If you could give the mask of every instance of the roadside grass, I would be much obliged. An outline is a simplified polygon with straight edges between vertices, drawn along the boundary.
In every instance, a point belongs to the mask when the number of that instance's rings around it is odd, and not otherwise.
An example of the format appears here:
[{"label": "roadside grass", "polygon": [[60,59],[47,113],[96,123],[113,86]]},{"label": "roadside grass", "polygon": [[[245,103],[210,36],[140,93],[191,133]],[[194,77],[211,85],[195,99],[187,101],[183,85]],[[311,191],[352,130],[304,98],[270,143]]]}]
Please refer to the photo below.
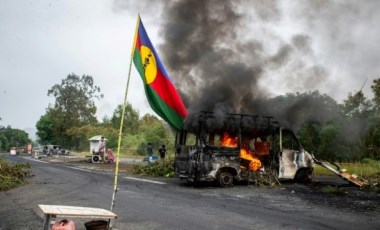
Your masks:
[{"label": "roadside grass", "polygon": [[142,163],[136,164],[132,166],[132,173],[142,175],[160,176],[169,177],[173,177],[174,175],[174,158],[164,158],[166,159],[161,159],[153,162],[149,164],[147,163]]},{"label": "roadside grass", "polygon": [[[368,181],[370,183],[365,187],[374,192],[380,193],[380,161],[371,159],[363,159],[362,162],[350,163],[342,163],[338,164],[342,169],[346,169],[348,174],[355,174],[360,177]],[[314,174],[317,175],[336,175],[322,166],[317,165],[314,169]],[[331,188],[327,187],[321,192],[339,194],[342,192],[337,188],[331,187]]]},{"label": "roadside grass", "polygon": [[[380,161],[373,160],[369,160],[365,161],[365,163],[361,162],[349,163],[342,163],[338,164],[341,168],[342,169],[346,169],[348,173],[357,175],[360,177],[365,178],[369,178],[379,173],[380,173]],[[314,174],[317,175],[335,175],[335,174],[323,167],[318,165],[314,168]]]},{"label": "roadside grass", "polygon": [[30,164],[26,163],[27,164],[12,164],[1,158],[0,159],[0,191],[6,191],[16,187],[26,182],[26,177],[30,175]]},{"label": "roadside grass", "polygon": [[72,156],[83,157],[90,156],[92,155],[88,152],[79,152],[71,151],[70,154]]}]

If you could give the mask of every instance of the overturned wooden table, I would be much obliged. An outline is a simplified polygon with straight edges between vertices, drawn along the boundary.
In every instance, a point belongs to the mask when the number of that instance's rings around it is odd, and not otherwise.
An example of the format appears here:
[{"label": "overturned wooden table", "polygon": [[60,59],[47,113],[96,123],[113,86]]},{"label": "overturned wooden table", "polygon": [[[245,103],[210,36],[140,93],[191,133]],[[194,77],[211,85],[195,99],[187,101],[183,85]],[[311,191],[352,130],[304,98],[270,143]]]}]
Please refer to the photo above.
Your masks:
[{"label": "overturned wooden table", "polygon": [[45,216],[45,219],[44,230],[49,230],[49,226],[51,218],[63,217],[82,218],[95,218],[116,219],[117,215],[109,210],[97,208],[87,207],[70,206],[52,205],[47,205],[39,204],[40,209],[41,209]]}]

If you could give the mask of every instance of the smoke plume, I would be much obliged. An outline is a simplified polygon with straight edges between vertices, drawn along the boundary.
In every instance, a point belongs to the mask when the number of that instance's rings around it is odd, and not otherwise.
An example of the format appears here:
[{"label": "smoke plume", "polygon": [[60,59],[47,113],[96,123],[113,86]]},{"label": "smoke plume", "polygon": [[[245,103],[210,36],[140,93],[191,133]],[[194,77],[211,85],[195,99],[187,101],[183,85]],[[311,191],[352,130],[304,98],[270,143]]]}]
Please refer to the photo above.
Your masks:
[{"label": "smoke plume", "polygon": [[[272,54],[264,49],[264,44],[261,40],[245,39],[240,35],[248,32],[246,26],[247,22],[245,6],[256,10],[258,17],[265,21],[278,20],[280,16],[275,1],[259,1],[260,4],[249,4],[245,1],[176,1],[168,3],[164,10],[160,34],[164,43],[161,47],[168,68],[175,77],[174,81],[190,111],[190,117],[197,112],[206,110],[221,113],[242,113],[274,116],[277,119],[294,125],[295,121],[300,122],[296,115],[298,111],[285,108],[281,111],[275,113],[269,100],[270,94],[265,86],[260,84],[262,79],[268,72],[278,70],[285,67],[295,65],[305,67],[306,64],[296,58],[301,53],[311,53],[309,36],[298,34],[294,36],[290,43],[282,42]],[[300,89],[304,89],[302,85],[315,83],[316,76],[325,78],[328,73],[320,66],[309,66],[302,72],[297,72],[283,84],[299,84]]]},{"label": "smoke plume", "polygon": [[[325,94],[315,93],[320,89],[333,97],[342,99],[342,92],[347,95],[347,88],[361,84],[362,80],[355,75],[360,71],[364,72],[376,66],[370,62],[363,63],[363,56],[369,49],[354,55],[347,48],[360,44],[368,49],[380,34],[369,31],[373,36],[365,36],[366,44],[362,44],[361,38],[351,27],[359,30],[368,25],[376,25],[378,17],[375,10],[380,4],[374,1],[363,4],[352,1],[332,1],[320,0],[309,2],[299,1],[295,4],[291,1],[259,0],[250,1],[244,0],[231,1],[225,0],[210,0],[206,1],[188,0],[180,1],[168,1],[164,4],[160,1],[149,1],[149,7],[142,5],[136,6],[152,16],[160,9],[162,17],[155,16],[159,24],[159,32],[161,43],[159,47],[160,54],[173,81],[180,93],[190,113],[188,124],[194,122],[192,115],[205,110],[214,112],[218,115],[225,113],[242,113],[272,116],[286,126],[296,129],[306,120],[313,119],[324,123],[330,120],[338,119],[336,110],[323,103],[330,100]],[[355,68],[356,73],[340,72],[347,80],[337,80],[343,77],[337,75],[337,68],[344,69],[348,67],[341,63],[362,63],[363,68]],[[301,96],[291,101],[282,103],[280,95],[288,93]],[[114,8],[118,9],[129,6],[124,0],[115,0]],[[337,60],[337,58],[345,57],[345,61]],[[320,58],[321,50],[325,55]],[[331,100],[331,104],[337,103]]]}]

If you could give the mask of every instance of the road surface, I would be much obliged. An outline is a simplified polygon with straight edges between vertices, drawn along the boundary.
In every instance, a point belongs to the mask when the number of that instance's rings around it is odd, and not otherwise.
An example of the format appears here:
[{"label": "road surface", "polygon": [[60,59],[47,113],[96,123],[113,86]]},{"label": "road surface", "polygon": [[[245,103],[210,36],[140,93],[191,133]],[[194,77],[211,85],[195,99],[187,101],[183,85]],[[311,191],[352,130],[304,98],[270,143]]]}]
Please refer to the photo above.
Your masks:
[{"label": "road surface", "polygon": [[[265,188],[243,185],[237,185],[231,188],[221,188],[211,185],[206,185],[196,188],[189,186],[175,178],[147,177],[126,174],[119,174],[119,190],[116,196],[116,204],[113,211],[118,215],[118,219],[113,223],[115,229],[177,229],[189,230],[212,229],[346,229],[380,229],[379,203],[380,199],[378,194],[368,194],[355,188],[337,183],[346,191],[342,194],[321,193],[317,186],[312,187],[298,184],[287,183],[275,188]],[[83,206],[110,209],[113,189],[114,175],[109,172],[97,172],[38,161],[32,158],[25,158],[4,154],[0,155],[14,162],[29,162],[32,166],[33,177],[29,178],[29,183],[12,190],[0,193],[0,230],[18,230],[43,229],[43,215],[37,204],[64,205]],[[74,219],[77,230],[85,229],[83,223],[90,220],[82,219]]]}]

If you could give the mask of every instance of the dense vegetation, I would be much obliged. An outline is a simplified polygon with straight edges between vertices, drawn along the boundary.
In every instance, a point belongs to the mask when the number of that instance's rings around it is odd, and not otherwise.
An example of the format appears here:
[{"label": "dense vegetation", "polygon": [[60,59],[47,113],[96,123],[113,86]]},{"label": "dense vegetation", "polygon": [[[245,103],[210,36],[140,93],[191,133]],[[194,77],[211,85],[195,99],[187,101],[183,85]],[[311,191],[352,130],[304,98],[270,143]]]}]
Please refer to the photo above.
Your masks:
[{"label": "dense vegetation", "polygon": [[338,104],[334,101],[329,100],[323,102],[324,108],[320,108],[325,116],[322,120],[311,116],[303,122],[297,130],[297,134],[303,146],[308,150],[321,158],[336,161],[357,161],[366,158],[380,159],[380,113],[378,101],[380,94],[380,81],[375,80],[374,84],[372,87],[375,96],[372,100],[368,100],[361,91],[354,94],[350,94],[343,104]]},{"label": "dense vegetation", "polygon": [[[337,103],[334,99],[327,95],[317,92],[293,93],[280,96],[270,99],[271,110],[280,117],[280,121],[294,129],[302,144],[307,150],[325,159],[343,161],[359,160],[366,157],[376,159],[380,158],[380,78],[373,82],[372,88],[374,96],[371,100],[367,99],[361,90],[353,94],[349,94],[342,104]],[[72,73],[59,85],[55,85],[47,93],[56,97],[56,102],[54,106],[48,108],[46,112],[37,123],[38,135],[43,143],[58,143],[68,148],[79,151],[86,151],[88,147],[88,140],[91,136],[100,134],[106,136],[109,147],[116,147],[121,116],[123,107],[119,104],[110,118],[106,117],[100,122],[95,119],[96,108],[93,100],[101,98],[100,88],[94,85],[92,77],[86,75],[81,78]],[[168,125],[155,116],[147,114],[141,117],[138,110],[127,104],[124,121],[122,140],[122,150],[128,154],[144,154],[146,144],[150,142],[157,148],[164,143],[169,148],[167,152],[172,153],[174,138],[173,132]]]},{"label": "dense vegetation", "polygon": [[0,126],[0,150],[4,150],[8,151],[11,147],[22,147],[24,148],[27,144],[31,144],[32,142],[25,131],[19,129],[15,129],[10,126],[4,127]]},{"label": "dense vegetation", "polygon": [[[88,151],[89,144],[88,139],[96,135],[102,135],[106,137],[107,141],[107,147],[112,148],[117,147],[119,129],[122,113],[123,105],[118,105],[115,109],[111,117],[104,117],[101,122],[97,121],[95,117],[97,108],[94,101],[103,97],[98,86],[94,85],[92,77],[87,75],[80,77],[74,74],[71,74],[59,84],[54,85],[47,94],[55,97],[55,104],[47,108],[45,114],[41,116],[36,125],[37,129],[37,134],[40,139],[40,144],[49,144],[47,143],[59,144],[74,151]],[[136,154],[145,154],[145,147],[150,141],[157,152],[159,145],[166,144],[170,148],[173,144],[173,134],[170,128],[162,121],[155,116],[147,114],[141,117],[138,111],[129,104],[127,104],[125,110],[125,116],[123,128],[122,145],[122,153],[133,155]]]},{"label": "dense vegetation", "polygon": [[155,161],[150,164],[137,164],[133,165],[132,172],[136,174],[144,175],[161,176],[170,177],[174,176],[174,158],[166,158],[166,159]]},{"label": "dense vegetation", "polygon": [[25,182],[25,178],[30,174],[30,165],[28,164],[11,164],[4,160],[4,159],[0,158],[0,191],[3,191],[11,189]]}]

